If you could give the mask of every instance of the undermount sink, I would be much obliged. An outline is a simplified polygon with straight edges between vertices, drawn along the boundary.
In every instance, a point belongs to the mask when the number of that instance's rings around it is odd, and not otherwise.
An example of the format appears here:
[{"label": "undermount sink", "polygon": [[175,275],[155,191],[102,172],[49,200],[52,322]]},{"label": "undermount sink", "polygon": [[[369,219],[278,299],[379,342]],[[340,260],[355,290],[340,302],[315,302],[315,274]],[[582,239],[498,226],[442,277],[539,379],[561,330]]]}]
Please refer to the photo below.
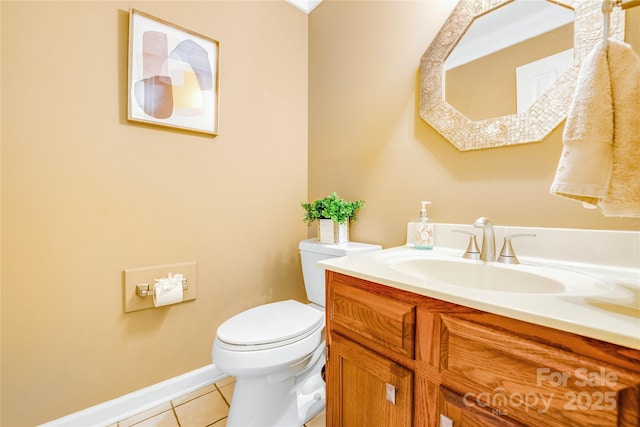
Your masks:
[{"label": "undermount sink", "polygon": [[439,285],[450,285],[488,291],[512,293],[545,294],[577,294],[582,295],[602,293],[612,287],[606,282],[594,276],[567,269],[536,265],[521,264],[509,265],[468,260],[461,258],[400,257],[392,260],[388,260],[389,267],[401,273],[422,279],[432,284]]}]

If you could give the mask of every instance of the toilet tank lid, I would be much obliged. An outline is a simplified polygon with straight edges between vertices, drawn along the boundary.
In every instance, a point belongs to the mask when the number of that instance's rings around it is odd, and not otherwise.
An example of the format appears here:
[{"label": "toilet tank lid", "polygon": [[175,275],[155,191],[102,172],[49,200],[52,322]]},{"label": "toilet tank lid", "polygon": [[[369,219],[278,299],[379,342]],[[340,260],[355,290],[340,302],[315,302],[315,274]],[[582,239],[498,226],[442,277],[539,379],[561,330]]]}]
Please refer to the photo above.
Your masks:
[{"label": "toilet tank lid", "polygon": [[355,242],[350,242],[338,244],[321,244],[317,242],[317,238],[312,238],[310,239],[304,240],[299,243],[299,250],[337,256],[343,256],[373,251],[382,249],[381,245]]}]

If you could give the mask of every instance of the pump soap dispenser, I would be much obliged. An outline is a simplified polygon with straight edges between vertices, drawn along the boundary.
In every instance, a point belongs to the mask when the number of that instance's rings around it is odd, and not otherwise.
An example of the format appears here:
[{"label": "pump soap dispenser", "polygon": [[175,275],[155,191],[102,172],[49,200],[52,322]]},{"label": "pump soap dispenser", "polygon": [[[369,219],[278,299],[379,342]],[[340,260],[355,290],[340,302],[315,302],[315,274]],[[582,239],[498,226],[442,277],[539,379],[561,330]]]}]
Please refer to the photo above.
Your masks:
[{"label": "pump soap dispenser", "polygon": [[419,249],[428,250],[433,249],[434,243],[434,229],[432,220],[427,215],[427,205],[432,203],[429,201],[422,201],[421,204],[420,216],[415,223],[415,231],[414,248]]}]

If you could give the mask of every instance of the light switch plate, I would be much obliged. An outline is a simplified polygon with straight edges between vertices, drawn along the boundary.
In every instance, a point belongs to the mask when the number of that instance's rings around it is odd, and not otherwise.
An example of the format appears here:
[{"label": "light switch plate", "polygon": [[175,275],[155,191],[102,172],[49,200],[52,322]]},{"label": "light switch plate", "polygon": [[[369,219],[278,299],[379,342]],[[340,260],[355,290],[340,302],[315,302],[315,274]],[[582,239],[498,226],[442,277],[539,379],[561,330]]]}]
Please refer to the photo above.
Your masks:
[{"label": "light switch plate", "polygon": [[128,269],[124,269],[124,312],[130,312],[154,307],[153,296],[151,295],[143,297],[136,295],[136,286],[140,284],[148,284],[150,289],[152,289],[156,279],[167,278],[170,272],[173,275],[182,274],[186,281],[188,287],[183,293],[183,301],[194,300],[197,295],[197,266],[195,262],[189,262],[140,268]]}]

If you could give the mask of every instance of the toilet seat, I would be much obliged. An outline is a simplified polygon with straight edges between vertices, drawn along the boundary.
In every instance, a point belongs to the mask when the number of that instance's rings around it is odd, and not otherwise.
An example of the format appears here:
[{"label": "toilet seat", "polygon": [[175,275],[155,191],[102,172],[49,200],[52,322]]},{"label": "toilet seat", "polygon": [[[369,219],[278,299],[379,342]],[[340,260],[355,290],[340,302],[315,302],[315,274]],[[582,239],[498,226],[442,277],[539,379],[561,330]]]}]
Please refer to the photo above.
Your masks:
[{"label": "toilet seat", "polygon": [[251,351],[264,350],[288,345],[301,340],[315,333],[324,326],[324,313],[318,310],[294,300],[287,300],[255,307],[238,314],[225,321],[217,330],[217,341],[221,348],[236,351]]}]

